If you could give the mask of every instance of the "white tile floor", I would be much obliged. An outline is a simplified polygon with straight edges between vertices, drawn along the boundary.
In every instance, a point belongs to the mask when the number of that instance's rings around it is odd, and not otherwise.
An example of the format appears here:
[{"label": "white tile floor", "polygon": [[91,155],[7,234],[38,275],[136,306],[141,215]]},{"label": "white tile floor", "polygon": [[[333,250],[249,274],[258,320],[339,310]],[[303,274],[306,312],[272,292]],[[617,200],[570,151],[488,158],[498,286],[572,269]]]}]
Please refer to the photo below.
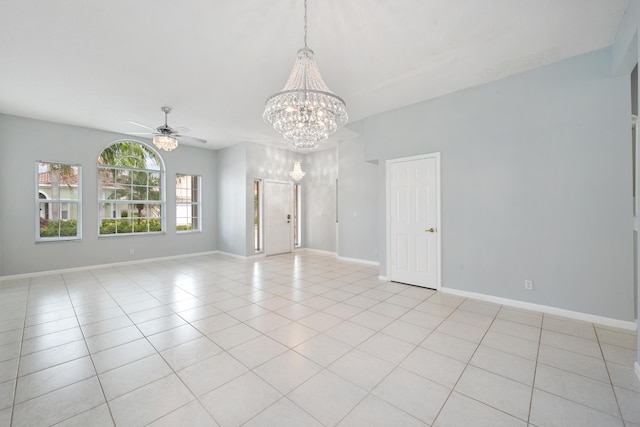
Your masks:
[{"label": "white tile floor", "polygon": [[341,261],[330,255],[303,252],[248,261],[220,255],[209,255],[0,282],[0,426],[70,426],[322,426],[640,426],[640,384],[633,371],[637,338],[635,333],[448,295],[425,289],[377,280],[377,267]]}]

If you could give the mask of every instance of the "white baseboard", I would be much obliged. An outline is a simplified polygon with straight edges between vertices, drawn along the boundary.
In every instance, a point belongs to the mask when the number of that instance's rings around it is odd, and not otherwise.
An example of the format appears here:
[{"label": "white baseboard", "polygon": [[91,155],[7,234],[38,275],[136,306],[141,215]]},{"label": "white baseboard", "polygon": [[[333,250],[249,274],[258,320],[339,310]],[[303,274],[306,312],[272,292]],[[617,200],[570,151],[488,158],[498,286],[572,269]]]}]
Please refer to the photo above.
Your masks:
[{"label": "white baseboard", "polygon": [[638,361],[637,360],[634,364],[634,369],[635,373],[639,380],[640,380],[640,365]]},{"label": "white baseboard", "polygon": [[317,249],[309,248],[299,248],[295,250],[298,251],[303,251],[320,254],[325,255],[337,256],[336,255],[336,253],[331,251]]},{"label": "white baseboard", "polygon": [[379,275],[378,278],[379,280],[388,281],[389,281],[388,277],[387,276],[383,276]]},{"label": "white baseboard", "polygon": [[160,257],[118,262],[105,264],[101,264],[77,267],[63,269],[42,271],[36,272],[5,276],[0,276],[0,282],[35,277],[45,276],[55,274],[61,274],[82,271],[105,268],[130,265],[135,264],[161,261],[206,255],[213,255],[219,253],[218,251],[206,251],[208,252],[191,253],[164,257]]},{"label": "white baseboard", "polygon": [[256,255],[245,256],[228,252],[222,251],[215,251],[216,254],[227,256],[234,258],[243,260],[247,260],[257,258],[261,258],[267,256],[263,253],[255,254]]},{"label": "white baseboard", "polygon": [[375,261],[364,260],[360,259],[337,256],[337,259],[341,261],[351,262],[376,266],[379,266],[379,262]]},{"label": "white baseboard", "polygon": [[633,331],[637,330],[637,323],[635,322],[616,319],[568,310],[555,307],[525,302],[478,293],[449,288],[443,286],[440,290],[444,293],[481,300],[498,304],[534,311],[546,313],[574,319]]}]

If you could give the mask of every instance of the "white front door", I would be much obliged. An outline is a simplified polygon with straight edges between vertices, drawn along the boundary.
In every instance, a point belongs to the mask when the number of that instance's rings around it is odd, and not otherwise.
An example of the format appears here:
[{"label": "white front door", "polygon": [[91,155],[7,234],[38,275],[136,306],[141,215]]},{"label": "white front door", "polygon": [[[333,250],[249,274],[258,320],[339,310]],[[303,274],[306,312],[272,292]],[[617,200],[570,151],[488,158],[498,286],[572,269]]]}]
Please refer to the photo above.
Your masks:
[{"label": "white front door", "polygon": [[389,249],[388,268],[390,280],[415,285],[436,289],[440,289],[440,274],[439,201],[440,197],[439,174],[439,153],[428,155],[387,161],[388,208],[388,245]]},{"label": "white front door", "polygon": [[263,197],[264,209],[264,245],[265,255],[270,255],[291,252],[293,239],[292,231],[293,219],[293,201],[292,196],[293,188],[291,183],[265,180],[265,184]]}]

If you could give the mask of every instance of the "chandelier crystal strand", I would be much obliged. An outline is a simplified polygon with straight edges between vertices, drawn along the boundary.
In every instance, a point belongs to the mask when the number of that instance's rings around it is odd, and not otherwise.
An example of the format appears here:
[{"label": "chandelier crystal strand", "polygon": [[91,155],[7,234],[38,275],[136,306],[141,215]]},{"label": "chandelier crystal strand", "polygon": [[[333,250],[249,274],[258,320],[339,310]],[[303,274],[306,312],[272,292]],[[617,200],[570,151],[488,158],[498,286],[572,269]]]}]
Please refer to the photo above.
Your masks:
[{"label": "chandelier crystal strand", "polygon": [[305,17],[304,38],[305,46],[298,51],[294,67],[282,91],[267,99],[263,116],[264,120],[296,147],[309,149],[318,147],[319,143],[325,140],[348,121],[345,102],[331,91],[323,81],[314,58],[314,52],[307,47],[307,8],[305,0]]},{"label": "chandelier crystal strand", "polygon": [[304,173],[301,168],[301,163],[298,157],[298,148],[296,148],[296,155],[297,159],[298,160],[294,161],[292,172],[291,170],[289,173],[290,178],[296,182],[297,182],[301,181],[305,175],[305,171]]},{"label": "chandelier crystal strand", "polygon": [[296,182],[298,182],[302,180],[306,173],[302,171],[300,161],[295,161],[293,165],[293,169],[289,172],[290,178]]},{"label": "chandelier crystal strand", "polygon": [[169,135],[157,135],[153,137],[153,143],[159,148],[165,151],[171,151],[177,147],[178,143],[177,139]]},{"label": "chandelier crystal strand", "polygon": [[167,151],[172,151],[178,146],[178,142],[177,138],[173,136],[174,131],[168,126],[168,114],[172,111],[171,107],[165,106],[161,107],[161,109],[164,113],[165,117],[165,121],[164,125],[157,128],[159,134],[155,135],[152,140],[154,144],[160,149]]}]

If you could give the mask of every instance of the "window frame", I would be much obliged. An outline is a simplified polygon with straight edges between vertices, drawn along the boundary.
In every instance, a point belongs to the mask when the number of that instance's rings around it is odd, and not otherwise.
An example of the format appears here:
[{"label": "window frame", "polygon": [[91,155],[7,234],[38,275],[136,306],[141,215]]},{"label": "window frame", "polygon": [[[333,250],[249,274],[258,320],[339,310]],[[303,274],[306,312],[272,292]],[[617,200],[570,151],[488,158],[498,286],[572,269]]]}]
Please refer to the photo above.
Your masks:
[{"label": "window frame", "polygon": [[[115,141],[105,146],[100,152],[97,158],[109,147],[116,144],[126,142],[138,144],[142,146],[154,154],[158,161],[158,169],[139,168],[98,163],[96,163],[96,190],[97,212],[97,232],[98,238],[109,238],[139,236],[161,235],[166,234],[166,219],[167,215],[166,196],[166,170],[163,159],[158,151],[149,145],[134,139],[124,139]],[[142,172],[148,175],[153,173],[159,175],[158,185],[159,187],[159,199],[155,200],[145,199],[146,200],[126,199],[122,200],[101,198],[100,189],[101,185],[100,176],[100,171],[106,169],[112,169],[115,177],[116,170],[127,171],[131,173]],[[160,215],[160,231],[153,231],[135,232],[135,225],[132,232],[118,233],[118,232],[102,234],[101,231],[103,220],[113,219],[117,221],[123,219],[122,216],[117,216],[103,217],[103,204],[108,204],[112,205],[111,212],[118,212],[112,208],[121,205],[127,206],[127,215],[123,218],[129,219],[129,206],[137,204],[152,205],[159,205]],[[147,181],[146,188],[150,187],[148,180]],[[117,191],[117,189],[114,181],[114,191]],[[146,217],[146,219],[153,219],[154,217]],[[133,192],[133,184],[131,184]]]},{"label": "window frame", "polygon": [[252,222],[252,232],[254,239],[253,245],[254,249],[254,254],[264,253],[263,228],[263,199],[262,195],[263,191],[263,180],[258,178],[254,178],[253,183],[252,199],[254,207]]},{"label": "window frame", "polygon": [[[180,173],[176,173],[175,204],[176,209],[175,213],[176,223],[176,234],[185,234],[202,232],[202,175],[197,175]],[[181,202],[178,199],[178,177],[190,177],[190,179],[196,178],[197,180],[196,189],[197,201]],[[186,210],[193,212],[194,205],[196,208],[197,227],[193,228],[193,214],[189,217],[183,217],[178,215],[179,206],[191,206]],[[178,230],[178,222],[179,218],[187,218],[191,220],[192,228],[187,230]]]},{"label": "window frame", "polygon": [[[35,243],[67,241],[75,241],[82,240],[82,166],[76,163],[62,162],[56,162],[37,160],[35,163]],[[40,164],[55,165],[63,165],[77,169],[76,187],[77,199],[61,198],[46,198],[46,193],[41,190],[40,181]],[[76,205],[76,235],[72,236],[60,236],[60,227],[58,230],[58,236],[41,237],[41,226],[40,205],[42,202],[46,205],[48,210],[54,204],[58,205],[58,221],[67,221],[74,218],[61,219],[62,205],[67,205],[67,217],[71,214],[72,210],[71,205]],[[52,221],[57,219],[48,218],[50,214],[46,213],[45,219]],[[44,199],[40,197],[41,194],[45,196]]]},{"label": "window frame", "polygon": [[293,188],[294,219],[293,224],[294,222],[294,248],[302,248],[302,220],[301,216],[302,210],[302,187],[301,183],[294,183]]}]

